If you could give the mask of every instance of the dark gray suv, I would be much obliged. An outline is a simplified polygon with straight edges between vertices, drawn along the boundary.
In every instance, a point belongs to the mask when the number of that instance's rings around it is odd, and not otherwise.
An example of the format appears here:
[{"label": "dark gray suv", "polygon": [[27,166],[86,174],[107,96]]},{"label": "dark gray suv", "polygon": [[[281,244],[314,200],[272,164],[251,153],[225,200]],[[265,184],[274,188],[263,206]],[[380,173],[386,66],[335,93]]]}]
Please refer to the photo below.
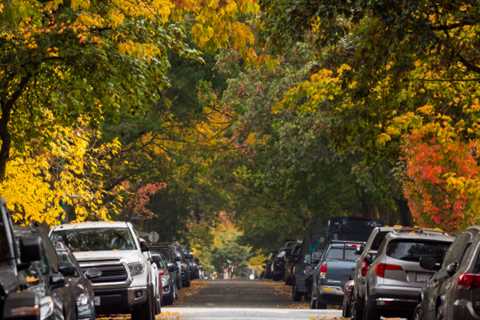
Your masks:
[{"label": "dark gray suv", "polygon": [[376,259],[371,265],[367,273],[363,315],[363,319],[374,320],[380,319],[380,316],[393,317],[404,317],[411,318],[420,299],[421,292],[426,283],[435,272],[424,268],[420,264],[420,259],[430,257],[437,260],[442,260],[453,240],[450,236],[442,232],[416,228],[403,228],[390,232],[386,236],[378,251]]},{"label": "dark gray suv", "polygon": [[427,284],[422,294],[422,299],[416,310],[415,319],[424,320],[433,320],[437,319],[450,320],[458,320],[456,319],[469,320],[480,319],[480,226],[476,226],[469,228],[458,235],[448,251],[443,262],[438,260],[430,259],[425,259],[420,263],[426,268],[438,271]]}]

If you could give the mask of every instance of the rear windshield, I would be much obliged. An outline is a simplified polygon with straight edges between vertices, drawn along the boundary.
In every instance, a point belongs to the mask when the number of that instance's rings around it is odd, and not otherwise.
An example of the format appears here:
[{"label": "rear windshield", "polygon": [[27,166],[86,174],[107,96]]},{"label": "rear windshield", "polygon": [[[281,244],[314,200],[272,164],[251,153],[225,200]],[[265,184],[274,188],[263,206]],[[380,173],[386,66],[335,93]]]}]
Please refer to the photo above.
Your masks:
[{"label": "rear windshield", "polygon": [[354,249],[350,248],[335,247],[331,247],[328,251],[326,255],[326,260],[338,260],[351,261],[355,261],[357,257]]},{"label": "rear windshield", "polygon": [[389,232],[387,231],[382,231],[378,232],[374,239],[372,243],[370,251],[371,250],[379,251],[378,250],[381,244],[385,238],[386,236]]},{"label": "rear windshield", "polygon": [[414,240],[393,240],[388,244],[387,251],[387,256],[397,259],[407,261],[415,262],[419,262],[421,257],[432,257],[443,260],[444,256],[450,245],[450,243],[446,242],[436,241]]}]

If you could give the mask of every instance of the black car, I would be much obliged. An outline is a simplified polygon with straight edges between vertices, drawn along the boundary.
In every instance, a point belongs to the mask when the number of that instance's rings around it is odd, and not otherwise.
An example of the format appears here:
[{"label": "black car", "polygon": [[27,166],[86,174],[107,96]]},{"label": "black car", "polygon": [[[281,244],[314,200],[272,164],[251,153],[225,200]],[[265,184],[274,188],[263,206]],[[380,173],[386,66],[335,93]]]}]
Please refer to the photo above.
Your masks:
[{"label": "black car", "polygon": [[61,265],[55,249],[52,243],[48,237],[48,231],[41,228],[16,228],[15,233],[18,240],[37,237],[41,238],[41,254],[40,259],[31,263],[28,268],[22,270],[22,274],[27,280],[28,291],[29,290],[41,296],[49,296],[53,301],[53,318],[58,319],[73,320],[77,319],[76,306],[76,301],[71,288],[67,286],[67,282],[65,277],[62,273]]},{"label": "black car", "polygon": [[302,260],[304,256],[303,253],[303,243],[300,241],[295,241],[290,244],[286,249],[285,262],[285,274],[284,279],[286,285],[294,285],[295,281],[294,268],[297,263]]},{"label": "black car", "polygon": [[57,242],[55,245],[56,251],[59,258],[59,262],[60,272],[65,276],[66,285],[70,290],[76,303],[77,319],[83,319],[92,320],[96,319],[95,304],[95,298],[92,285],[89,279],[92,279],[100,276],[101,272],[96,269],[87,269],[84,273],[82,270],[77,261],[69,249],[62,242]]},{"label": "black car", "polygon": [[21,270],[28,268],[33,261],[37,261],[41,255],[41,239],[38,237],[33,237],[18,239],[14,234],[11,219],[4,202],[0,198],[0,319],[11,320],[38,320],[53,319],[53,299],[45,294],[26,290],[26,279],[21,276]]},{"label": "black car", "polygon": [[312,253],[303,254],[302,250],[303,259],[299,259],[294,266],[293,271],[294,278],[292,288],[292,301],[300,301],[304,297],[306,301],[310,301],[312,286],[314,269],[320,260],[322,253],[321,251],[317,251]]},{"label": "black car", "polygon": [[430,257],[423,258],[420,262],[423,268],[431,270],[438,270],[428,282],[421,295],[421,300],[415,311],[414,319],[423,320],[432,320],[436,319],[449,320],[455,320],[459,319],[466,320],[480,319],[480,226],[476,226],[469,228],[457,236],[447,252],[443,260]]}]

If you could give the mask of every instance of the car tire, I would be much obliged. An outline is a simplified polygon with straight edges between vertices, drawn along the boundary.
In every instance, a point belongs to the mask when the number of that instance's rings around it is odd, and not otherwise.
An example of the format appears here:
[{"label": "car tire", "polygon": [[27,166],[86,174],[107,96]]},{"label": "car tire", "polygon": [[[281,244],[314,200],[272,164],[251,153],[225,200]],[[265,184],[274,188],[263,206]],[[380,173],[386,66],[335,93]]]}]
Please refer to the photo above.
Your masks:
[{"label": "car tire", "polygon": [[362,300],[361,300],[357,298],[353,298],[352,302],[351,311],[351,320],[363,320],[363,305]]},{"label": "car tire", "polygon": [[151,290],[148,290],[148,294],[147,301],[143,304],[135,307],[131,315],[132,319],[133,320],[154,320],[155,318],[154,311],[153,294]]},{"label": "car tire", "polygon": [[366,300],[364,304],[363,317],[363,319],[374,320],[380,320],[380,316],[378,311],[376,307],[375,300],[373,297],[366,297]]},{"label": "car tire", "polygon": [[303,294],[297,291],[297,286],[294,284],[292,287],[292,300],[295,302],[300,302],[302,300]]},{"label": "car tire", "polygon": [[422,309],[421,305],[417,305],[417,307],[415,309],[414,313],[412,317],[412,320],[423,320],[423,307]]}]

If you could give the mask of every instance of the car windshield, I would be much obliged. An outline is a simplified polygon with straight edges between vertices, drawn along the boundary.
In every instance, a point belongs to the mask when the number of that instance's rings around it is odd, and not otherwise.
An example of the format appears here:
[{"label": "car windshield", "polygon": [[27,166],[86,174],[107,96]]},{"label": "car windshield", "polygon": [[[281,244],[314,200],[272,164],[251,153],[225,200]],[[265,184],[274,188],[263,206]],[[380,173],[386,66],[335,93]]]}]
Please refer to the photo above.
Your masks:
[{"label": "car windshield", "polygon": [[353,248],[345,247],[347,248],[339,247],[332,247],[327,253],[326,260],[338,260],[351,261],[355,261],[357,257],[354,249]]},{"label": "car windshield", "polygon": [[55,231],[52,236],[57,241],[61,241],[69,247],[74,252],[82,251],[125,250],[137,250],[136,245],[129,228],[118,228],[114,229],[110,228],[95,228],[93,229],[83,229],[63,230]]},{"label": "car windshield", "polygon": [[419,262],[422,257],[433,257],[437,259],[443,260],[443,258],[450,245],[449,242],[417,240],[394,240],[389,243],[387,249],[387,256],[397,259],[406,261],[415,262]]}]

